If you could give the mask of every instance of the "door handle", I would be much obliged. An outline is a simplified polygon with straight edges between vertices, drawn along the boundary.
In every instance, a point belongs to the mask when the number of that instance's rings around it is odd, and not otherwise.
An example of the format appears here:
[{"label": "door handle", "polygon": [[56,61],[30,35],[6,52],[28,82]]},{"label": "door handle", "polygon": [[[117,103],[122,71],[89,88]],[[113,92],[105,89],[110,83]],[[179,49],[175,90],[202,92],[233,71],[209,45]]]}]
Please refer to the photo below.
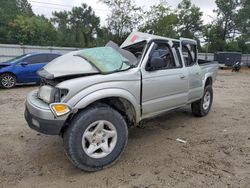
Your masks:
[{"label": "door handle", "polygon": [[180,79],[183,79],[187,76],[182,75],[180,75]]}]

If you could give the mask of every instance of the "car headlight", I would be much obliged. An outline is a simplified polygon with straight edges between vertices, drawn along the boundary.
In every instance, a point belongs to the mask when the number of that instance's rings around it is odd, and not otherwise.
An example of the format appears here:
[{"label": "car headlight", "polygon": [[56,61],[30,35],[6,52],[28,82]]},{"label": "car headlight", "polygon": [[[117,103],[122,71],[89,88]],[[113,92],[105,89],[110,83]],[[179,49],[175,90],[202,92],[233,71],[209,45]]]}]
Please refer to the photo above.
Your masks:
[{"label": "car headlight", "polygon": [[67,95],[68,91],[67,89],[61,89],[54,87],[53,87],[49,85],[44,85],[39,88],[38,95],[37,95],[39,99],[40,99],[49,104],[55,102],[60,103],[63,98]]},{"label": "car headlight", "polygon": [[51,105],[50,103],[50,108],[54,114],[54,115],[58,116],[58,117],[66,114],[72,111],[72,110],[67,104],[63,103],[52,103]]},{"label": "car headlight", "polygon": [[38,94],[38,98],[42,100],[47,103],[55,102],[54,101],[54,97],[56,92],[56,88],[53,87],[48,85],[43,85],[45,86],[41,86],[39,89]]}]

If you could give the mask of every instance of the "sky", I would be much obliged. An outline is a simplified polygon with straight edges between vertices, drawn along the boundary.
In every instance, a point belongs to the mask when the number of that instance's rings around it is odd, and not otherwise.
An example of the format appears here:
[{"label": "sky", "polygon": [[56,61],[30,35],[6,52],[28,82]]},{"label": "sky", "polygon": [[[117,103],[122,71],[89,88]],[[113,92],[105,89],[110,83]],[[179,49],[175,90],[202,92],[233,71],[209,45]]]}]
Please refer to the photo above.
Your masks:
[{"label": "sky", "polygon": [[[101,19],[101,25],[105,25],[107,16],[109,13],[109,8],[105,5],[97,0],[28,0],[31,5],[33,10],[35,14],[44,15],[48,18],[52,17],[52,12],[55,11],[72,10],[70,9],[74,6],[79,6],[82,4],[80,3],[85,3],[92,7],[98,17],[99,16]],[[194,4],[199,7],[200,7],[203,12],[203,17],[204,23],[208,23],[212,21],[211,17],[215,16],[213,12],[213,10],[217,8],[216,7],[215,0],[191,0],[193,4]],[[146,10],[152,5],[159,3],[159,0],[134,0],[136,4],[142,7]],[[167,0],[168,4],[173,8],[176,8],[178,4],[182,0]],[[56,5],[51,5],[51,4],[55,4]],[[50,4],[45,4],[48,3]]]}]

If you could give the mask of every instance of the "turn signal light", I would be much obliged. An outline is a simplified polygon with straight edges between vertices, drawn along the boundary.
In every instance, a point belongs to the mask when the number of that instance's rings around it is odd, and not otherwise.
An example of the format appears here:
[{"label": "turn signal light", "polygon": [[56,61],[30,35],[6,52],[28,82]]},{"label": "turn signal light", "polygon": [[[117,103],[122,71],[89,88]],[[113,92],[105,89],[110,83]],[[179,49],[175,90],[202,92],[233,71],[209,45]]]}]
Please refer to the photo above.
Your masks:
[{"label": "turn signal light", "polygon": [[53,113],[57,116],[61,116],[66,114],[70,112],[71,110],[71,108],[66,104],[58,103],[54,103],[50,105],[50,109],[51,108]]}]

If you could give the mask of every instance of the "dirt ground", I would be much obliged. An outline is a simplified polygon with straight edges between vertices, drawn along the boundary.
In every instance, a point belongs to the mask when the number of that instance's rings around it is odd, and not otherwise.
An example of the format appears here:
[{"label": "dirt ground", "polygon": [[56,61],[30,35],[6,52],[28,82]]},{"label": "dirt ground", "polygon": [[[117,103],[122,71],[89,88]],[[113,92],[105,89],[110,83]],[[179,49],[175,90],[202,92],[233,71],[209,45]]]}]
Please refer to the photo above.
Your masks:
[{"label": "dirt ground", "polygon": [[[243,70],[239,73],[232,73],[227,70],[220,70],[214,88],[214,101],[212,109],[209,115],[203,118],[194,118],[188,107],[180,111],[162,115],[152,120],[145,122],[143,127],[130,129],[128,146],[117,164],[105,170],[93,173],[84,173],[73,166],[64,153],[62,139],[58,136],[48,136],[40,134],[28,128],[23,116],[25,95],[36,86],[28,86],[7,90],[0,90],[0,187],[104,187],[146,187],[150,188],[163,187],[221,187],[241,187],[246,188],[250,186],[250,70]],[[187,140],[186,144],[176,142],[177,138]]]}]

